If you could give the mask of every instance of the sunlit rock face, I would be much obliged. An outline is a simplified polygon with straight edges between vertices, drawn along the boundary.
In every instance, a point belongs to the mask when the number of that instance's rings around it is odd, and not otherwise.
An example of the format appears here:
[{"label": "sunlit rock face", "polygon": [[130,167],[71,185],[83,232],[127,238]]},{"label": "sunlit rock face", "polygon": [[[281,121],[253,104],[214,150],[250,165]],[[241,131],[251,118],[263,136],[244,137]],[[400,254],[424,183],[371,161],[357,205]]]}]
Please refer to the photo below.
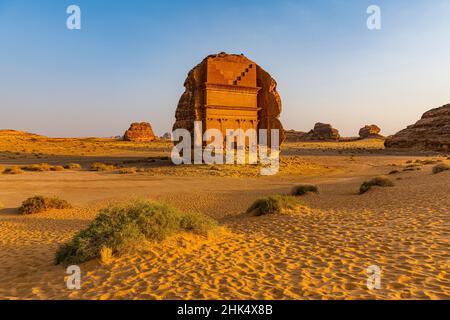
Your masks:
[{"label": "sunlit rock face", "polygon": [[407,148],[420,150],[443,151],[447,152],[450,151],[450,104],[433,109],[423,114],[422,118],[414,124],[409,126],[405,129],[386,139],[385,144],[386,148]]},{"label": "sunlit rock face", "polygon": [[331,124],[319,123],[315,124],[314,128],[304,136],[304,140],[318,140],[322,141],[335,140],[339,140],[340,136],[339,132],[337,129],[333,128]]},{"label": "sunlit rock face", "polygon": [[151,126],[150,123],[144,122],[140,123],[132,123],[129,129],[125,132],[124,136],[124,140],[127,141],[141,142],[152,141],[156,139],[156,137],[155,137]]},{"label": "sunlit rock face", "polygon": [[359,136],[361,139],[374,138],[382,138],[381,134],[380,136],[381,129],[376,125],[372,124],[373,125],[366,125],[362,128],[359,131]]},{"label": "sunlit rock face", "polygon": [[185,128],[193,133],[194,127],[194,121],[201,121],[203,131],[210,129],[219,129],[225,137],[227,129],[269,129],[279,129],[280,144],[284,139],[284,130],[279,119],[282,108],[281,99],[276,88],[276,81],[264,70],[254,62],[242,55],[221,53],[214,55],[210,55],[190,71],[184,84],[185,90],[180,99],[176,112],[176,121],[172,129]]}]

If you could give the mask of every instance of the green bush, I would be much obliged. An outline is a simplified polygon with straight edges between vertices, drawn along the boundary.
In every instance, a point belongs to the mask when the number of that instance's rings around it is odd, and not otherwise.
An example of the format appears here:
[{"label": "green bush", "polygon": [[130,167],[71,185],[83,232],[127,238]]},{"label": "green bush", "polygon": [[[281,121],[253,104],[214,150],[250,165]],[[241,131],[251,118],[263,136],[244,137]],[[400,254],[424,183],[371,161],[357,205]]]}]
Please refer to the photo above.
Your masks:
[{"label": "green bush", "polygon": [[71,205],[67,201],[56,198],[49,198],[41,196],[35,196],[28,199],[24,201],[19,209],[19,213],[24,214],[33,214],[45,211],[52,208],[57,209],[64,209],[71,208]]},{"label": "green bush", "polygon": [[300,196],[304,195],[308,193],[318,193],[319,191],[317,186],[313,185],[297,185],[299,186],[295,186],[292,191],[292,195],[296,196]]},{"label": "green bush", "polygon": [[303,204],[294,196],[284,195],[274,195],[258,199],[248,208],[246,212],[254,215],[259,216],[270,214],[285,214],[291,212]]},{"label": "green bush", "polygon": [[216,221],[206,216],[200,214],[184,213],[168,205],[146,201],[137,201],[129,205],[123,206],[111,206],[101,210],[92,223],[84,230],[80,232],[68,243],[60,247],[56,254],[55,259],[55,264],[76,264],[100,257],[101,250],[106,247],[111,249],[113,254],[126,252],[134,249],[145,241],[162,241],[168,236],[177,232],[186,231],[204,235],[211,229],[217,225]]},{"label": "green bush", "polygon": [[450,166],[446,164],[439,164],[435,166],[434,166],[432,170],[433,173],[435,174],[445,171],[450,170]]},{"label": "green bush", "polygon": [[395,185],[393,183],[389,178],[385,177],[381,177],[376,177],[368,181],[364,182],[363,183],[360,188],[360,194],[364,194],[374,186],[387,187],[391,187]]}]

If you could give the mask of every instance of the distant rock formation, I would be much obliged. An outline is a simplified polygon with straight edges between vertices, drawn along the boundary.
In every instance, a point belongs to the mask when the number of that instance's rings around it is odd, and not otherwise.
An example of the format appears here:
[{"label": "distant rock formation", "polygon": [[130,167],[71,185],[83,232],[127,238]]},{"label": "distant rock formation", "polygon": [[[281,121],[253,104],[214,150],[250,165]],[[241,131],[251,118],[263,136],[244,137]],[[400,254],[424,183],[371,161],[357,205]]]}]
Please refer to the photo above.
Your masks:
[{"label": "distant rock formation", "polygon": [[380,134],[381,130],[377,125],[371,124],[373,125],[366,125],[362,128],[359,131],[359,135],[361,139],[374,138],[383,138],[382,134],[381,136]]},{"label": "distant rock formation", "polygon": [[219,129],[224,136],[227,130],[241,129],[245,130],[252,129],[278,129],[281,143],[284,139],[284,130],[279,119],[281,111],[281,99],[276,89],[277,83],[267,72],[254,62],[242,55],[222,53],[208,56],[190,71],[184,84],[185,90],[179,101],[175,115],[176,121],[173,126],[173,130],[180,128],[186,129],[193,133],[195,121],[203,121],[203,131],[210,129]]},{"label": "distant rock formation", "polygon": [[413,125],[408,126],[407,128],[386,139],[385,144],[386,148],[408,148],[420,150],[443,151],[447,152],[450,151],[450,103],[441,107],[433,109],[423,114],[422,118]]},{"label": "distant rock formation", "polygon": [[130,127],[125,133],[123,138],[125,141],[142,142],[152,141],[156,139],[155,137],[151,126],[150,123],[144,122],[140,123],[132,123]]},{"label": "distant rock formation", "polygon": [[316,123],[313,130],[304,135],[304,139],[307,140],[339,140],[340,136],[339,131],[331,126],[330,124],[318,123]]},{"label": "distant rock formation", "polygon": [[285,141],[288,142],[296,142],[303,141],[306,134],[307,133],[299,131],[293,130],[289,130],[285,131]]},{"label": "distant rock formation", "polygon": [[170,141],[172,138],[172,136],[170,132],[167,132],[162,135],[164,136],[161,136],[161,140],[163,140]]}]

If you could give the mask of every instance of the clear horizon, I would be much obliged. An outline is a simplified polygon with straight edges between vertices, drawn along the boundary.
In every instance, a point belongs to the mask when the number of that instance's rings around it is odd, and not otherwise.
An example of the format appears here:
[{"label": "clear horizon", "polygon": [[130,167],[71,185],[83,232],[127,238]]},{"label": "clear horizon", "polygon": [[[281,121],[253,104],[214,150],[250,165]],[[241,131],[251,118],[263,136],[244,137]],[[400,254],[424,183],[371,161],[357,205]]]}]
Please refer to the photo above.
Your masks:
[{"label": "clear horizon", "polygon": [[[38,2],[0,0],[0,129],[14,129],[55,137],[121,136],[132,122],[150,122],[156,134],[161,135],[171,130],[178,101],[184,90],[183,84],[188,72],[207,55],[222,52],[243,54],[263,67],[276,79],[283,104],[281,119],[286,130],[310,131],[316,122],[331,123],[344,136],[357,136],[359,129],[368,123],[380,126],[384,135],[390,135],[417,121],[425,111],[450,103],[450,17],[450,2],[445,0],[396,2],[384,1],[271,1],[173,1],[169,2],[84,0],[60,1],[43,0]],[[367,8],[371,3],[381,7],[382,30],[371,31],[366,28]],[[66,25],[66,8],[73,3],[81,7],[81,30],[67,30]]]}]

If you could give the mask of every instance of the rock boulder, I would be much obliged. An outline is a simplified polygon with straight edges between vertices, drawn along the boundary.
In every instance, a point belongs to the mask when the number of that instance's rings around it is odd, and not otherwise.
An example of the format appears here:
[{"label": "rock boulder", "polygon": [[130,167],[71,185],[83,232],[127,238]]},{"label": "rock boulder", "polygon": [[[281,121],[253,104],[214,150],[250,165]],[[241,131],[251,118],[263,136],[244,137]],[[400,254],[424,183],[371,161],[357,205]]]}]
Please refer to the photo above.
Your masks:
[{"label": "rock boulder", "polygon": [[385,142],[386,148],[407,148],[419,150],[441,151],[448,152],[450,151],[450,103],[441,107],[433,109],[424,113],[422,117],[419,121],[394,135],[387,138]]},{"label": "rock boulder", "polygon": [[150,123],[144,122],[140,123],[132,123],[129,129],[125,132],[124,137],[124,141],[143,142],[152,141],[156,139],[156,137],[155,137],[151,126]]}]

